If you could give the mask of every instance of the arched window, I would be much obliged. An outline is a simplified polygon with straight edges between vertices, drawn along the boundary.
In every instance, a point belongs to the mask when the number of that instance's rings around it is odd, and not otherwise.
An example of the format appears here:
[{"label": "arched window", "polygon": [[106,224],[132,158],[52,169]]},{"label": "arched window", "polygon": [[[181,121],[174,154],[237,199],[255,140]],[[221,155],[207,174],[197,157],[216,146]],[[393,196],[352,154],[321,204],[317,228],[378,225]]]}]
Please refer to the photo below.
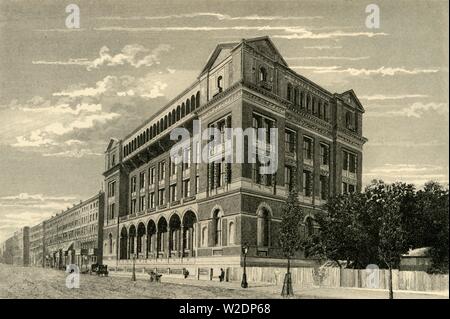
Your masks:
[{"label": "arched window", "polygon": [[109,254],[112,254],[113,252],[113,242],[112,235],[110,232],[109,237],[109,244],[108,242],[109,248]]},{"label": "arched window", "polygon": [[308,217],[306,220],[305,224],[306,236],[309,237],[313,235],[314,233],[314,228],[313,221],[311,217]]},{"label": "arched window", "polygon": [[221,76],[220,75],[217,79],[217,89],[219,93],[223,91],[223,77]]},{"label": "arched window", "polygon": [[186,101],[186,115],[190,113],[191,112],[190,101],[188,98]]},{"label": "arched window", "polygon": [[214,213],[213,217],[214,237],[214,245],[217,246],[221,246],[222,244],[222,222],[223,212],[222,214],[221,210],[217,209]]},{"label": "arched window", "polygon": [[198,108],[200,105],[200,93],[199,90],[196,94],[196,98],[195,99],[196,103],[195,108]]},{"label": "arched window", "polygon": [[191,97],[191,112],[194,111],[196,104],[195,96],[193,94]]},{"label": "arched window", "polygon": [[228,232],[228,241],[230,245],[236,244],[235,243],[235,225],[233,221],[229,223]]},{"label": "arched window", "polygon": [[259,81],[264,82],[268,81],[267,80],[267,69],[266,71],[265,67],[260,67],[259,72]]},{"label": "arched window", "polygon": [[270,212],[265,208],[261,208],[259,212],[258,211],[257,228],[257,240],[258,246],[264,247],[268,247],[270,243]]},{"label": "arched window", "polygon": [[306,101],[306,107],[307,111],[310,111],[311,109],[311,98],[309,94],[307,94]]}]

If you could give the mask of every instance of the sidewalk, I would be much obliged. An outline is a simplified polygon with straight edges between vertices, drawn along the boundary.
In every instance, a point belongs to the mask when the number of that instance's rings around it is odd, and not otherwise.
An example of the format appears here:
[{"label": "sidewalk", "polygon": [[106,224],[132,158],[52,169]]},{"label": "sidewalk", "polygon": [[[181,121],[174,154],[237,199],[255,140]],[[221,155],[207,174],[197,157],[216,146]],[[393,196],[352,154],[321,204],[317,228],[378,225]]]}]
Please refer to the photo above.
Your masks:
[{"label": "sidewalk", "polygon": [[[308,299],[388,299],[388,291],[379,289],[347,288],[338,288],[314,287],[302,288],[293,286],[295,298]],[[161,279],[161,283],[169,283],[199,287],[218,287],[235,290],[242,290],[239,282],[220,282],[217,280],[198,280],[194,278],[183,279],[171,276],[163,275]],[[394,291],[394,299],[449,299],[449,291],[426,292],[408,291]],[[254,291],[263,294],[269,298],[281,298],[280,294],[282,289],[282,284],[278,285],[267,283],[257,283],[249,282],[248,291]],[[136,273],[137,280],[149,280],[148,274]],[[132,273],[118,273],[111,272],[111,276],[129,277]]]}]

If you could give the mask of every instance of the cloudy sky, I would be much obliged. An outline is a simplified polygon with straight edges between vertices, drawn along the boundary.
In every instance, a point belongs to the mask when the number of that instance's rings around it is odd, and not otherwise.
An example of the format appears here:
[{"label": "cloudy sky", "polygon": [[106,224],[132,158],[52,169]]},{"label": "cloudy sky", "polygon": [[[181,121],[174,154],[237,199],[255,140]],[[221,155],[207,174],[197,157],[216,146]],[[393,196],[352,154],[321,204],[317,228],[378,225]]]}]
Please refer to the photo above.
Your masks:
[{"label": "cloudy sky", "polygon": [[[104,161],[102,154],[110,137],[123,137],[193,81],[217,43],[264,35],[270,36],[292,69],[334,92],[341,92],[353,88],[365,106],[364,134],[369,140],[365,147],[364,160],[364,184],[377,177],[389,181],[400,180],[420,185],[431,179],[448,183],[448,1],[274,1],[11,1],[0,0],[0,146],[0,241],[20,226],[32,225],[71,205],[94,194],[101,186]],[[67,14],[64,9],[72,2],[80,7],[80,29],[68,29],[65,24]],[[366,28],[366,5],[376,3],[380,9],[380,29]]]}]

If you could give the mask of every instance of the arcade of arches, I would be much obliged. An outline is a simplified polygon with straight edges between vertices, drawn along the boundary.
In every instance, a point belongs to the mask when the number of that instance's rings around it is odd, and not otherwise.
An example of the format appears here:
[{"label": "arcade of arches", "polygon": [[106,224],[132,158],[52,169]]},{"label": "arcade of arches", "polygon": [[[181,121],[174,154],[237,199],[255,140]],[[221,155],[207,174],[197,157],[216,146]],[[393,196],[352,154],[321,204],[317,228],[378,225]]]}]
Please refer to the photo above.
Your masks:
[{"label": "arcade of arches", "polygon": [[136,226],[132,225],[127,229],[124,225],[121,229],[120,236],[120,248],[119,259],[131,259],[134,255],[138,258],[186,257],[195,257],[196,245],[197,219],[195,213],[191,211],[187,211],[184,215],[182,220],[176,213],[171,216],[168,221],[162,215],[156,222],[153,220],[149,220],[146,226],[142,221]]}]

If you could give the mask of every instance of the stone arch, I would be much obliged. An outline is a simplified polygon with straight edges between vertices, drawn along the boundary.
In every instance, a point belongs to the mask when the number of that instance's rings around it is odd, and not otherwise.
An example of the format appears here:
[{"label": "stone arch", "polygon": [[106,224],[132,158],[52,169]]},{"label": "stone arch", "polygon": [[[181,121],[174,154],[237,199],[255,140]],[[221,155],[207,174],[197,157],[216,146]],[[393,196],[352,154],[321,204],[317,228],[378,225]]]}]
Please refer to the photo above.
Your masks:
[{"label": "stone arch", "polygon": [[161,215],[158,220],[157,225],[157,249],[158,257],[164,254],[168,247],[167,246],[168,226],[167,221],[165,217]]},{"label": "stone arch", "polygon": [[175,212],[170,216],[169,221],[169,250],[170,256],[175,255],[176,255],[180,252],[181,244],[180,246],[181,240],[181,219],[179,215]]},{"label": "stone arch", "polygon": [[198,221],[196,213],[190,209],[186,209],[182,216],[182,257],[188,256],[192,256],[191,257],[196,255],[197,241],[197,223]]},{"label": "stone arch", "polygon": [[144,223],[143,222],[139,222],[137,229],[137,239],[136,237],[137,243],[136,248],[136,252],[138,255],[138,256],[143,253],[144,253],[145,248],[144,246],[146,231],[146,227]]},{"label": "stone arch", "polygon": [[155,221],[153,219],[149,219],[147,223],[147,233],[146,256],[148,257],[149,255],[154,256],[157,246],[156,248],[157,240],[156,241],[157,233],[157,229]]},{"label": "stone arch", "polygon": [[128,257],[128,231],[126,227],[124,225],[121,230],[120,237],[120,254],[119,258],[122,259],[127,259]]},{"label": "stone arch", "polygon": [[216,246],[222,246],[223,240],[223,232],[222,234],[223,227],[223,219],[224,213],[222,208],[218,205],[217,205],[213,208],[212,213],[212,223],[213,245]]}]

